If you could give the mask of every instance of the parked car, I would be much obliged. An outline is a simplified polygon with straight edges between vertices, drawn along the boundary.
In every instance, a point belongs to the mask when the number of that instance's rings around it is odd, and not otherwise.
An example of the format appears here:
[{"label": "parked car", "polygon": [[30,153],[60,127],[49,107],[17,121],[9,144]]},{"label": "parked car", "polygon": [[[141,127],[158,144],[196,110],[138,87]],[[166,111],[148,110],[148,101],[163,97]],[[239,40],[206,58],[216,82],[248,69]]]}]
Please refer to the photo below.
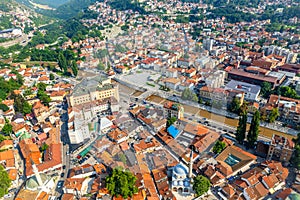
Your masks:
[{"label": "parked car", "polygon": [[63,181],[59,181],[57,185],[57,188],[61,188],[63,185]]},{"label": "parked car", "polygon": [[8,194],[4,195],[4,198],[11,198],[13,196],[11,194]]}]

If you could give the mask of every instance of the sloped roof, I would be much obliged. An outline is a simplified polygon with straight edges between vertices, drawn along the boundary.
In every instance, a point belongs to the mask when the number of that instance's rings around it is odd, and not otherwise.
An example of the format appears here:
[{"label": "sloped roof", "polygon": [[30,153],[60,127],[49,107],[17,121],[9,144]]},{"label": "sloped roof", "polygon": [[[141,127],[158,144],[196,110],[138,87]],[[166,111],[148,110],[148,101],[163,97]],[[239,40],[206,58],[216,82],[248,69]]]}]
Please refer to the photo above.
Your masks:
[{"label": "sloped roof", "polygon": [[[233,172],[239,169],[253,161],[256,160],[256,156],[243,150],[238,147],[234,146],[229,146],[221,152],[216,158],[217,161],[224,167],[228,169]],[[231,155],[238,158],[240,161],[233,165],[231,166],[229,165],[224,161],[229,157],[227,156]]]}]

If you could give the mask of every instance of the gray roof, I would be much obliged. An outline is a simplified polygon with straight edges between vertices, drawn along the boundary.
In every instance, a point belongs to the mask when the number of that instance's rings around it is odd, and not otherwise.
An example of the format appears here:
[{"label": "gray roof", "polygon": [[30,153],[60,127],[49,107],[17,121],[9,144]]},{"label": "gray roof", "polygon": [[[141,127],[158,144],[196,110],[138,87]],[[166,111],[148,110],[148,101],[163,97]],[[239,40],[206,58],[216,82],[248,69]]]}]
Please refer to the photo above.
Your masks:
[{"label": "gray roof", "polygon": [[251,84],[238,81],[232,80],[224,87],[226,88],[238,90],[240,91],[244,91],[246,93],[253,93],[255,94],[260,92],[261,88],[260,86]]},{"label": "gray roof", "polygon": [[76,97],[77,96],[86,95],[84,94],[89,94],[90,92],[94,92],[98,90],[108,89],[110,89],[106,87],[112,87],[112,85],[108,86],[109,85],[104,85],[103,87],[99,87],[99,85],[101,85],[103,81],[107,80],[108,78],[104,76],[100,75],[97,76],[89,78],[85,78],[78,84],[74,87],[72,95]]}]

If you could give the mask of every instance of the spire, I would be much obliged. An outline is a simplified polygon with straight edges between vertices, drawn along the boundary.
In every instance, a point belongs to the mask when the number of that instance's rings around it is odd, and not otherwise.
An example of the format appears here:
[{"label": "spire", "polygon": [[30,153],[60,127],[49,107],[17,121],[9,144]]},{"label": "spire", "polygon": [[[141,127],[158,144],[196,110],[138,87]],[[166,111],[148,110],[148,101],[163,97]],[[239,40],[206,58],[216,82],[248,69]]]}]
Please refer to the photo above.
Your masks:
[{"label": "spire", "polygon": [[39,186],[42,186],[43,184],[43,182],[40,176],[38,169],[32,159],[31,158],[31,162],[33,170],[34,173]]},{"label": "spire", "polygon": [[194,148],[191,149],[190,157],[189,172],[189,178],[192,179],[192,177],[193,171],[192,173],[193,165],[193,150]]}]

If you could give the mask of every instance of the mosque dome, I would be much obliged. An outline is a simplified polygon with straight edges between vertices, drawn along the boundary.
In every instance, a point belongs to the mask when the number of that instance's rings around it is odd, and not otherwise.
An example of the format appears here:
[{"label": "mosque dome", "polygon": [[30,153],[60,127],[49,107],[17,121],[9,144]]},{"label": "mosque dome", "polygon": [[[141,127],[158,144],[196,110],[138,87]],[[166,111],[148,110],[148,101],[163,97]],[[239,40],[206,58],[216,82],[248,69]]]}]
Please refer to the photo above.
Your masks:
[{"label": "mosque dome", "polygon": [[173,181],[173,186],[177,186],[178,185],[177,181]]},{"label": "mosque dome", "polygon": [[[33,190],[37,190],[37,189],[39,186],[36,176],[35,175],[33,176],[26,181],[26,189]],[[48,176],[45,174],[44,173],[40,173],[40,176],[43,183],[44,184],[49,180],[50,180]]]},{"label": "mosque dome", "polygon": [[296,193],[292,193],[289,195],[288,196],[286,199],[287,200],[300,200],[300,194]]},{"label": "mosque dome", "polygon": [[190,184],[189,181],[184,181],[184,185],[185,187],[189,187]]},{"label": "mosque dome", "polygon": [[178,182],[179,186],[183,186],[183,181],[179,180],[181,181]]},{"label": "mosque dome", "polygon": [[186,167],[181,164],[179,164],[175,166],[173,171],[178,175],[183,176],[188,174],[188,171]]}]

